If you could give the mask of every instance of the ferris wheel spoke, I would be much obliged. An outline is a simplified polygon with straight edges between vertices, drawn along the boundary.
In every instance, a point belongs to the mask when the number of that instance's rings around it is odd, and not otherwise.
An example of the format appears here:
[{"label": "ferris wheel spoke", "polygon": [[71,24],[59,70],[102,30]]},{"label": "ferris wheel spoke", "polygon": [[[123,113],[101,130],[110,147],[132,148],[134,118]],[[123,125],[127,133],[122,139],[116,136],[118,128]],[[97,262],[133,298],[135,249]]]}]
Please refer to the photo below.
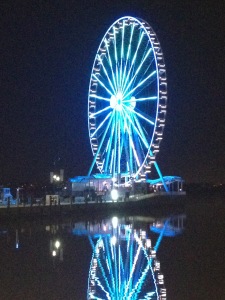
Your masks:
[{"label": "ferris wheel spoke", "polygon": [[119,78],[118,71],[118,59],[117,50],[116,35],[116,29],[114,25],[113,29],[114,37],[114,51],[115,61],[116,73],[116,77],[117,89],[119,86],[119,80],[118,76]]},{"label": "ferris wheel spoke", "polygon": [[90,114],[89,118],[92,118],[97,116],[110,109],[112,108],[109,106],[105,108],[94,113]]},{"label": "ferris wheel spoke", "polygon": [[130,299],[128,298],[130,297],[126,298],[127,294],[127,293],[130,289],[132,285],[132,281],[133,275],[136,265],[138,257],[140,253],[141,247],[141,246],[140,244],[135,255],[131,271],[129,275],[129,278],[126,286],[124,295],[125,299]]},{"label": "ferris wheel spoke", "polygon": [[127,109],[132,111],[134,115],[136,115],[140,118],[144,120],[148,123],[152,125],[155,125],[154,119],[149,116],[148,116],[149,118],[146,117],[140,113],[136,110],[131,110],[131,108],[127,107],[129,108]]},{"label": "ferris wheel spoke", "polygon": [[114,93],[116,93],[115,86],[113,86],[113,84],[110,78],[109,79],[109,75],[104,65],[103,61],[100,56],[101,55],[98,55],[98,59],[102,67],[104,72],[111,87]]},{"label": "ferris wheel spoke", "polygon": [[138,135],[140,137],[146,148],[147,150],[149,147],[149,146],[146,140],[145,136],[142,136],[137,127],[134,123],[132,119],[129,115],[130,114],[126,113],[130,123],[131,124],[133,129]]},{"label": "ferris wheel spoke", "polygon": [[[156,82],[157,77],[156,76],[158,75],[156,75],[144,84],[139,87],[135,92],[133,95],[133,96],[137,97],[138,94],[143,93],[143,91],[145,92],[147,87],[149,87],[155,80]],[[140,82],[136,83],[135,82],[134,80],[133,86],[135,86],[141,82],[148,72],[148,68],[151,66],[149,66],[146,70],[142,77],[139,81]],[[132,88],[133,90],[133,87]]]},{"label": "ferris wheel spoke", "polygon": [[110,174],[115,175],[113,174],[112,173],[113,165],[114,153],[114,149],[112,149],[111,157],[110,168]]},{"label": "ferris wheel spoke", "polygon": [[120,150],[120,159],[122,157],[122,153],[124,148],[124,134],[125,133],[121,132],[121,142],[119,152]]},{"label": "ferris wheel spoke", "polygon": [[110,156],[112,152],[112,143],[114,134],[115,126],[115,122],[113,122],[111,129],[110,137],[109,137],[107,145],[106,156],[105,166],[104,169],[107,170],[108,170],[108,165]]},{"label": "ferris wheel spoke", "polygon": [[144,79],[140,82],[130,91],[126,94],[125,93],[124,98],[128,97],[129,95],[134,93],[134,92],[137,88],[142,86],[147,80],[156,74],[156,71],[154,71],[150,74]]},{"label": "ferris wheel spoke", "polygon": [[101,100],[104,100],[110,102],[110,98],[106,98],[101,96],[99,96],[95,94],[90,94],[90,97],[93,98]]},{"label": "ferris wheel spoke", "polygon": [[121,131],[121,127],[122,129],[121,124],[122,126],[121,122],[122,122],[121,118],[119,118],[118,127],[118,172],[120,175],[121,171],[120,165],[121,157],[121,133],[120,135]]},{"label": "ferris wheel spoke", "polygon": [[107,56],[109,64],[111,71],[112,76],[114,85],[114,88],[117,92],[117,85],[115,75],[113,69],[111,56],[109,51],[109,47],[106,41],[105,40],[105,44],[107,52]]},{"label": "ferris wheel spoke", "polygon": [[126,75],[126,79],[123,85],[122,91],[124,92],[124,87],[126,87],[126,85],[130,77],[131,70],[133,69],[134,64],[136,60],[137,54],[141,44],[144,34],[144,32],[141,32],[141,36],[138,42],[138,44],[132,60],[131,63],[131,65],[127,74]]},{"label": "ferris wheel spoke", "polygon": [[140,289],[144,282],[148,272],[151,267],[152,261],[152,259],[149,260],[147,257],[146,253],[145,255],[147,259],[147,264],[144,270],[143,270],[141,275],[135,285],[133,289],[129,294],[127,298],[128,299],[133,299],[130,297],[132,297],[134,293],[138,290],[140,290]]},{"label": "ferris wheel spoke", "polygon": [[[129,139],[130,151],[132,148],[132,152],[136,161],[138,166],[140,167],[141,164],[140,163],[137,152],[134,145],[133,138],[131,130],[128,125],[127,123],[125,126],[125,127],[129,137]],[[132,157],[132,155],[129,156]],[[132,161],[131,162],[132,164]]]},{"label": "ferris wheel spoke", "polygon": [[139,168],[141,165],[136,149],[135,148],[135,147],[132,136],[130,135],[129,139],[130,137],[130,144],[132,151],[133,149],[133,154],[136,162]]},{"label": "ferris wheel spoke", "polygon": [[131,49],[131,45],[133,37],[134,30],[135,26],[135,25],[133,22],[131,29],[130,38],[127,52],[126,59],[125,67],[123,73],[121,86],[123,86],[123,83],[126,77],[126,75],[127,65],[129,60]]},{"label": "ferris wheel spoke", "polygon": [[135,161],[135,157],[133,148],[131,147],[130,146],[132,142],[132,139],[130,135],[129,138],[129,156],[130,172],[131,174],[135,173],[134,168],[135,170],[135,167],[133,163]]},{"label": "ferris wheel spoke", "polygon": [[[104,293],[107,298],[106,299],[110,300],[112,299],[112,295],[109,294],[109,293],[98,278],[95,278],[95,280],[97,284],[101,289]],[[93,298],[89,298],[91,299],[98,300],[105,300],[102,298],[97,297]]]},{"label": "ferris wheel spoke", "polygon": [[124,36],[125,26],[125,22],[123,21],[122,31],[122,35],[121,48],[121,53],[120,68],[120,79],[119,84],[121,87],[122,83],[122,72],[123,68],[124,52]]},{"label": "ferris wheel spoke", "polygon": [[[128,157],[130,172],[133,173],[134,173],[134,165],[136,162],[139,168],[141,164],[140,163],[137,152],[134,146],[132,129],[131,128],[131,124],[128,125],[126,121],[125,122],[125,126],[124,126],[126,131],[128,135],[129,141],[129,152]],[[125,121],[126,120],[126,116],[124,116]]]},{"label": "ferris wheel spoke", "polygon": [[113,94],[105,85],[94,73],[93,76],[105,90],[112,96]]},{"label": "ferris wheel spoke", "polygon": [[[114,144],[114,153],[113,168],[113,176],[114,176],[116,168],[116,164],[117,156],[118,154],[116,150],[117,148],[117,144],[118,138],[117,140],[118,135],[118,131],[116,127],[115,133]],[[117,125],[118,119],[118,115],[116,112],[115,117],[115,121]]]},{"label": "ferris wheel spoke", "polygon": [[[97,255],[95,257],[97,261],[101,271],[101,273],[103,277],[109,292],[110,292],[111,295],[113,295],[112,291],[109,284],[108,280],[103,267],[101,261]],[[99,285],[106,294],[107,295],[108,293],[103,286],[99,280],[95,278],[95,281],[97,281]],[[92,247],[93,251],[95,251],[95,247],[91,237],[89,235],[89,240]],[[97,244],[99,242],[98,240]],[[107,298],[110,299],[112,298]]]},{"label": "ferris wheel spoke", "polygon": [[123,104],[125,103],[129,103],[144,102],[150,100],[150,101],[154,101],[158,99],[157,96],[153,96],[151,97],[136,98],[132,99],[132,98],[128,100],[123,100]]},{"label": "ferris wheel spoke", "polygon": [[[152,59],[150,58],[150,54],[149,52],[149,57],[146,58],[146,59],[149,59],[145,62],[142,61],[145,59],[145,57],[149,50],[147,52],[147,49],[150,45],[150,53],[152,50],[153,52],[151,45],[149,41],[148,41],[146,45],[146,49],[143,51],[142,58],[140,61],[139,66],[137,66],[136,72],[139,67],[141,64],[141,69],[137,72],[136,76],[131,77],[135,79],[133,80],[131,85],[130,85],[129,89],[133,89],[134,85],[135,86],[143,80],[149,73],[152,68],[152,64],[154,61],[154,54],[152,54]],[[145,66],[143,67],[142,68],[142,63],[145,63]],[[146,86],[150,85],[150,82],[148,82]],[[154,69],[155,69],[154,65],[153,68]],[[133,73],[134,75],[134,72]]]},{"label": "ferris wheel spoke", "polygon": [[91,138],[95,137],[96,133],[98,132],[101,127],[102,129],[102,127],[109,118],[111,115],[112,117],[112,112],[110,112],[100,124],[93,133],[92,132]]},{"label": "ferris wheel spoke", "polygon": [[114,292],[115,290],[115,280],[113,274],[112,256],[112,245],[110,245],[110,250],[108,244],[106,237],[105,239],[106,253],[106,257],[108,257],[109,271],[109,272],[111,275],[111,282]]},{"label": "ferris wheel spoke", "polygon": [[114,292],[116,296],[117,300],[118,298],[118,293],[119,289],[118,282],[119,284],[118,275],[118,269],[117,260],[118,262],[117,253],[117,249],[114,245],[113,249],[114,251],[114,268],[115,276],[114,274],[115,278],[115,288]]},{"label": "ferris wheel spoke", "polygon": [[92,162],[92,164],[89,170],[88,176],[90,176],[90,174],[93,168],[96,161],[97,157],[98,156],[101,149],[107,133],[111,124],[114,114],[114,112],[113,110],[111,114],[110,112],[111,117],[110,115],[110,119],[107,125],[106,124],[106,128],[102,137],[100,143],[96,152],[94,156],[94,158]]},{"label": "ferris wheel spoke", "polygon": [[122,129],[122,137],[121,152],[121,154],[124,148],[127,163],[126,167],[126,171],[131,172],[131,154],[129,155],[128,149],[125,139],[126,138],[125,135],[126,134],[125,127],[125,123],[123,119],[122,127],[123,131]]},{"label": "ferris wheel spoke", "polygon": [[146,138],[146,135],[145,135],[141,126],[139,122],[139,121],[135,115],[134,118],[134,119],[137,125],[138,131],[139,129],[140,134],[142,137],[142,141],[143,141],[145,146],[147,147],[145,148],[149,148],[150,146]]},{"label": "ferris wheel spoke", "polygon": [[134,80],[134,78],[135,80],[144,63],[150,54],[152,50],[152,48],[150,48],[141,62],[135,72],[134,75],[131,79],[127,85],[126,87],[125,83],[126,84],[125,82],[124,87],[123,93],[125,94],[132,84]]},{"label": "ferris wheel spoke", "polygon": [[[148,272],[149,274],[149,269],[151,272],[154,283],[155,287],[155,291],[150,293],[153,294],[151,295],[157,294],[157,299],[159,298],[158,295],[157,286],[153,270],[152,265],[152,259],[148,259],[148,263],[146,267],[142,273],[142,275],[137,282],[135,286],[135,287],[134,291],[138,291],[141,290],[142,287],[145,281],[145,277],[146,279]],[[132,294],[131,295],[132,297]]]}]

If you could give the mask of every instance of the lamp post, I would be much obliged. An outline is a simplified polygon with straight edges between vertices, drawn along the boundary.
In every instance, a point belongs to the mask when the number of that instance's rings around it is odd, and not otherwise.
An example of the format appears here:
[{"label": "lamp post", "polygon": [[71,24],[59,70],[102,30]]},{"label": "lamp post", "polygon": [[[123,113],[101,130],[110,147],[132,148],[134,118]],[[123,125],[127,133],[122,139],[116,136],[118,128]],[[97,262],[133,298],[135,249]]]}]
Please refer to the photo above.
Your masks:
[{"label": "lamp post", "polygon": [[19,199],[20,201],[19,196],[19,192],[22,188],[19,187],[15,190],[17,191],[16,194],[16,199],[17,207],[19,204]]}]

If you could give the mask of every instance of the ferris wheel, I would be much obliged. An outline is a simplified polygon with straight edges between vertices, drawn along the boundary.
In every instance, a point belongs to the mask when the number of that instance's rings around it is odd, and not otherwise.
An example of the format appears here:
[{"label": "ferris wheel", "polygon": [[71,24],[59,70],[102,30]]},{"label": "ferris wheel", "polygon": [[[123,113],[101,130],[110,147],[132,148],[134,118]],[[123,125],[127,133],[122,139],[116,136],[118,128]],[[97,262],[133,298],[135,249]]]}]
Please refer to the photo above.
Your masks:
[{"label": "ferris wheel", "polygon": [[127,16],[119,19],[110,26],[100,43],[94,62],[90,79],[88,101],[88,121],[90,142],[94,159],[89,171],[89,176],[95,164],[100,172],[104,174],[110,174],[114,177],[118,176],[128,178],[145,178],[147,173],[151,171],[151,165],[154,164],[159,172],[155,158],[159,150],[159,144],[162,139],[165,122],[167,99],[167,87],[166,72],[162,49],[155,33],[148,23],[140,19]]},{"label": "ferris wheel", "polygon": [[87,296],[88,300],[92,299],[107,300],[105,299],[130,300],[139,299],[166,300],[166,290],[164,286],[164,277],[160,270],[160,263],[156,258],[156,251],[151,246],[151,240],[137,234],[129,229],[125,229],[125,235],[111,235],[99,236],[96,243],[89,237],[93,249],[93,253],[89,273]]}]

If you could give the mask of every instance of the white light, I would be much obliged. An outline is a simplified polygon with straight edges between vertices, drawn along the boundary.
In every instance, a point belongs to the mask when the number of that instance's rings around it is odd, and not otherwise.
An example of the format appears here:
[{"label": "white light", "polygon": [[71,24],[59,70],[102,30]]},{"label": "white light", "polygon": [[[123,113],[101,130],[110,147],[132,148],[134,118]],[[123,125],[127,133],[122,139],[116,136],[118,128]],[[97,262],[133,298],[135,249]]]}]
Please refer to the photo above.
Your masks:
[{"label": "white light", "polygon": [[52,256],[56,256],[56,251],[54,249],[52,252]]},{"label": "white light", "polygon": [[112,220],[112,222],[113,228],[117,228],[118,226],[118,218],[117,217],[113,217]]},{"label": "white light", "polygon": [[111,243],[114,247],[117,241],[116,235],[115,237],[114,235],[111,239]]},{"label": "white light", "polygon": [[115,108],[117,104],[117,100],[115,96],[113,95],[110,100],[110,104],[111,108],[115,109],[113,108]]},{"label": "white light", "polygon": [[135,97],[132,96],[130,100],[129,105],[132,109],[134,109],[136,105],[136,101]]},{"label": "white light", "polygon": [[121,111],[122,109],[123,96],[121,92],[119,91],[116,96],[114,95],[111,96],[110,100],[110,104],[111,108],[118,110],[116,111]]},{"label": "white light", "polygon": [[114,189],[111,191],[111,196],[112,200],[115,200],[115,202],[118,198],[118,191]]},{"label": "white light", "polygon": [[60,246],[60,242],[57,240],[55,243],[55,247],[58,249]]},{"label": "white light", "polygon": [[56,175],[53,175],[53,179],[57,181],[60,181],[60,177]]},{"label": "white light", "polygon": [[146,241],[146,247],[149,248],[151,247],[151,241],[152,240],[148,239]]}]

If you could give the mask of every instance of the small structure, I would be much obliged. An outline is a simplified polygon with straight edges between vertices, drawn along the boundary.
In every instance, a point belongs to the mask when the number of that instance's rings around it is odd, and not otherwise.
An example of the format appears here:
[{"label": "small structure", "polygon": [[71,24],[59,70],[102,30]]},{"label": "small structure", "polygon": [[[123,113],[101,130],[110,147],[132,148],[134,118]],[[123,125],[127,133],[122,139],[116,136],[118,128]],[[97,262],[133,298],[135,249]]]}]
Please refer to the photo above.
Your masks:
[{"label": "small structure", "polygon": [[13,198],[12,194],[11,193],[10,188],[6,187],[2,187],[4,188],[0,188],[0,203],[4,203],[5,205],[8,201],[12,202]]},{"label": "small structure", "polygon": [[[186,194],[184,190],[184,181],[181,177],[177,176],[164,176],[163,179],[164,183],[167,187],[167,191],[171,193],[173,193]],[[160,178],[152,180],[153,179],[148,179],[147,178],[146,183],[149,183],[152,188],[153,188],[154,192],[160,192],[164,191],[164,187],[161,179]]]},{"label": "small structure", "polygon": [[77,176],[73,178],[69,179],[72,184],[72,193],[74,196],[76,192],[80,192],[86,190],[93,190],[97,192],[101,192],[105,190],[106,188],[109,189],[109,188],[112,183],[112,179],[111,175],[99,174],[92,174],[94,175],[86,176]]},{"label": "small structure", "polygon": [[75,201],[81,202],[85,200],[87,198],[96,198],[96,199],[87,199],[90,200],[97,200],[97,198],[97,197],[101,197],[105,195],[111,188],[112,183],[112,179],[111,175],[99,174],[92,174],[94,175],[86,176],[77,176],[73,178],[69,179],[72,185],[72,195],[75,199]]},{"label": "small structure", "polygon": [[45,204],[48,205],[58,205],[59,203],[59,195],[46,195],[46,200]]}]

